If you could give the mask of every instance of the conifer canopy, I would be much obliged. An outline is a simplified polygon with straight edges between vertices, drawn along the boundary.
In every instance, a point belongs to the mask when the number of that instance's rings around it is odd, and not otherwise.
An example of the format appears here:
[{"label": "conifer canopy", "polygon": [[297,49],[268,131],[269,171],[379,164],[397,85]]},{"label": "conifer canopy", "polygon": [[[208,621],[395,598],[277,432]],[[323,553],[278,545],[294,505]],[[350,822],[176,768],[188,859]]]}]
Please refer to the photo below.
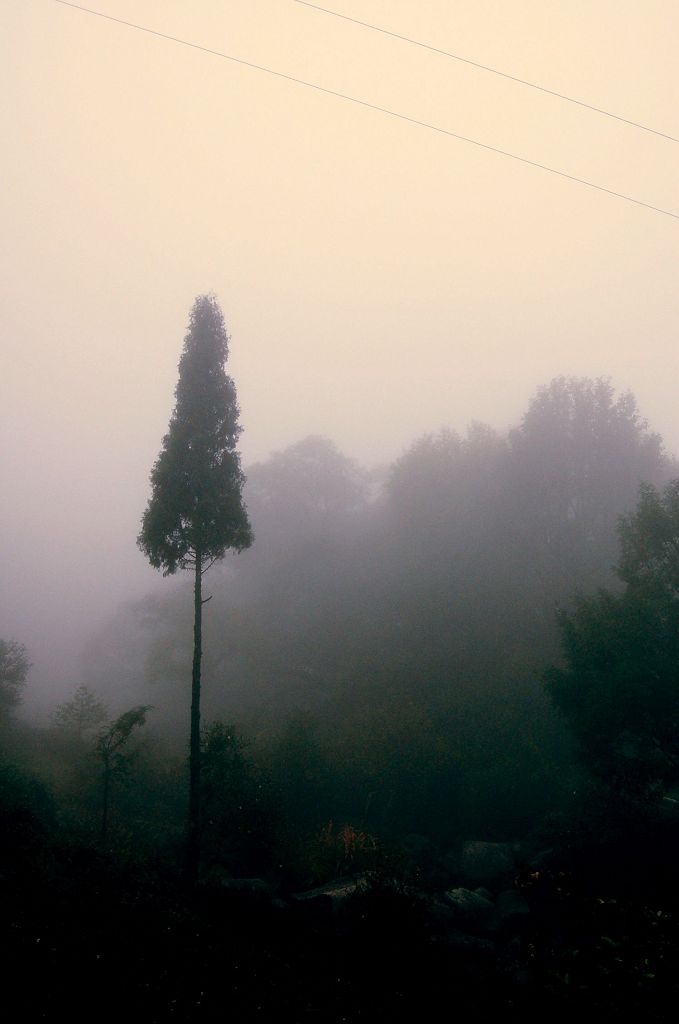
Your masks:
[{"label": "conifer canopy", "polygon": [[236,446],[241,431],[234,381],[225,373],[229,339],[222,312],[214,296],[201,294],[194,302],[179,364],[179,377],[175,392],[176,403],[160,453],[151,473],[152,493],[142,521],[138,544],[153,566],[163,570],[164,575],[174,574],[175,570],[222,557],[227,549],[242,550],[252,543],[252,534],[242,496],[244,479]]}]

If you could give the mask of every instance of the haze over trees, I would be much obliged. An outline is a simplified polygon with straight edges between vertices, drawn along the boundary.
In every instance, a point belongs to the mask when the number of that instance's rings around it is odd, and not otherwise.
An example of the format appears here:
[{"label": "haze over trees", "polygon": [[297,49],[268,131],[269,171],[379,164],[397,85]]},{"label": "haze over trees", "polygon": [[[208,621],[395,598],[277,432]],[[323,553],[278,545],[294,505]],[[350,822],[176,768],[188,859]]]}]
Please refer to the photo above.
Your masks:
[{"label": "haze over trees", "polygon": [[[658,436],[649,429],[630,394],[618,395],[606,380],[559,378],[538,391],[519,426],[505,437],[477,422],[462,437],[449,430],[422,437],[378,477],[344,456],[330,440],[312,436],[249,468],[245,495],[258,543],[213,571],[204,671],[206,717],[237,722],[260,737],[253,753],[265,765],[279,765],[280,802],[307,821],[360,820],[368,829],[437,835],[444,842],[476,829],[491,837],[526,826],[564,798],[575,770],[569,733],[542,689],[543,666],[559,656],[558,608],[598,586],[616,587],[617,516],[635,508],[640,480],[661,485],[672,472]],[[178,593],[131,609],[90,650],[90,660],[103,664],[97,685],[107,690],[112,671],[130,701],[133,692],[157,706],[157,719],[180,733],[183,685],[190,659],[184,597]],[[126,654],[104,670],[103,647]]]},{"label": "haze over trees", "polygon": [[21,701],[22,694],[28,672],[31,666],[25,645],[13,640],[0,639],[0,720],[16,708]]},{"label": "haze over trees", "polygon": [[0,944],[7,1023],[126,1024],[573,1024],[663,1024],[679,1004],[679,461],[677,234],[679,211],[678,3],[500,3],[494,0],[232,2],[31,1],[3,4],[0,56],[3,133],[0,444]]},{"label": "haze over trees", "polygon": [[106,706],[84,683],[76,688],[72,698],[57,705],[53,715],[53,722],[56,728],[80,740],[96,731],[106,720],[109,714]]},{"label": "haze over trees", "polygon": [[[86,679],[40,729],[7,714],[1,730],[0,815],[9,839],[0,849],[0,877],[11,880],[4,911],[24,960],[35,955],[35,935],[49,934],[49,955],[81,963],[84,944],[104,954],[85,986],[106,976],[115,1004],[181,1007],[187,1020],[205,1004],[221,1020],[227,983],[232,1006],[259,1011],[268,993],[273,1020],[291,1003],[295,1020],[311,1004],[327,1009],[330,1021],[370,1006],[421,1013],[423,991],[438,992],[444,978],[451,996],[481,1019],[496,1019],[493,1008],[523,1008],[543,1019],[561,998],[575,1006],[618,993],[620,1005],[647,1006],[646,991],[658,976],[658,1006],[676,986],[663,967],[679,944],[679,901],[674,898],[679,827],[666,800],[679,781],[679,702],[676,692],[679,492],[672,465],[629,394],[617,395],[608,381],[560,377],[537,392],[519,426],[503,435],[476,421],[463,435],[447,429],[418,438],[391,466],[370,470],[349,459],[327,437],[309,436],[240,473],[235,388],[224,372],[227,335],[214,299],[198,297],[181,357],[176,410],[152,475],[152,493],[138,542],[153,563],[167,574],[189,568],[194,602],[193,644],[188,584],[125,607],[87,647]],[[29,662],[21,644],[2,644],[10,711],[21,694]],[[213,562],[204,654],[202,576]],[[121,939],[134,944],[132,974],[119,971]],[[64,979],[47,965],[44,990],[52,1000]],[[185,757],[188,677],[192,679],[190,758]]]}]

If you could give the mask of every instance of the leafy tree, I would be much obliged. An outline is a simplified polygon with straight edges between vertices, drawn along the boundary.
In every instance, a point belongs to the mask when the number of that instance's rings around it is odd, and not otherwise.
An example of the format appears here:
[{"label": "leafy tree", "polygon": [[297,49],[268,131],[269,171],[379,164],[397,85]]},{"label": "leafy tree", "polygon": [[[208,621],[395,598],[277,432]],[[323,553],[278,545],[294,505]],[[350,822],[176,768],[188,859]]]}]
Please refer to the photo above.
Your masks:
[{"label": "leafy tree", "polygon": [[641,485],[639,505],[634,515],[622,517],[620,525],[621,557],[617,573],[625,583],[638,589],[649,589],[670,602],[679,599],[679,479],[669,483],[662,493],[652,486],[645,484]]},{"label": "leafy tree", "polygon": [[15,641],[7,641],[0,639],[0,717],[3,717],[20,703],[22,690],[25,684],[26,677],[31,666],[25,646]]},{"label": "leafy tree", "polygon": [[415,535],[410,541],[436,549],[434,556],[440,558],[441,545],[449,546],[472,525],[477,528],[488,519],[488,508],[493,508],[498,498],[499,484],[502,478],[500,470],[507,456],[507,443],[485,424],[475,421],[470,424],[464,437],[448,429],[422,436],[397,461],[392,468],[387,483],[389,502],[403,528]]},{"label": "leafy tree", "polygon": [[332,441],[321,436],[311,435],[281,451],[272,454],[265,463],[258,464],[249,471],[248,492],[253,491],[262,507],[275,505],[279,514],[287,508],[289,518],[302,516],[307,519],[338,516],[353,511],[361,505],[365,497],[361,473],[354,462],[343,455]]},{"label": "leafy tree", "polygon": [[[237,719],[258,732],[276,734],[293,707],[317,722],[318,773],[310,750],[283,754],[269,769],[279,787],[283,821],[299,831],[332,818],[373,829],[399,828],[407,815],[413,828],[463,838],[483,830],[487,838],[520,832],[565,795],[574,746],[567,725],[540,684],[541,671],[558,658],[559,632],[553,608],[575,593],[612,585],[611,568],[617,557],[617,516],[634,508],[641,478],[660,486],[669,476],[656,441],[628,398],[623,403],[606,383],[566,378],[539,390],[520,428],[507,439],[477,425],[458,437],[447,431],[418,441],[387,475],[384,494],[356,495],[352,467],[330,442],[310,438],[249,469],[246,498],[258,544],[214,580],[206,633],[203,672],[212,681],[202,697],[202,718]],[[179,687],[192,638],[184,632],[186,597],[176,588],[148,611],[132,606],[97,651],[98,688],[132,687],[144,672],[145,643],[156,680]],[[163,701],[163,716],[173,715],[182,701]],[[156,699],[142,694],[126,700],[123,706]]]},{"label": "leafy tree", "polygon": [[633,506],[641,480],[658,484],[667,478],[660,436],[648,430],[648,424],[639,414],[634,397],[629,391],[618,395],[607,378],[558,377],[537,391],[519,429],[511,433],[511,471],[517,498],[516,519],[522,521],[533,546],[552,556],[551,561],[556,568],[567,550],[578,548],[588,562],[592,552],[600,565],[603,557],[610,564],[615,552],[609,550],[612,524],[620,514]]},{"label": "leafy tree", "polygon": [[272,766],[279,792],[280,805],[286,821],[306,830],[318,827],[328,815],[328,805],[332,783],[328,760],[317,735],[316,723],[310,715],[298,712],[290,715],[272,750]]},{"label": "leafy tree", "polygon": [[596,775],[630,795],[648,797],[679,783],[679,528],[679,481],[674,481],[661,493],[650,485],[642,486],[637,512],[620,519],[621,558],[617,571],[626,588],[619,596],[602,589],[597,595],[578,599],[574,611],[560,615],[565,668],[550,667],[545,676],[550,693],[578,738],[587,767]]},{"label": "leafy tree", "polygon": [[203,823],[202,850],[204,860],[226,865],[230,870],[239,873],[266,866],[267,857],[273,845],[275,816],[268,781],[247,756],[246,742],[231,725],[216,720],[202,731],[201,741],[203,789],[201,807]]},{"label": "leafy tree", "polygon": [[108,824],[109,801],[111,780],[115,774],[121,774],[126,770],[127,760],[121,752],[121,748],[127,743],[134,728],[145,725],[146,715],[151,709],[151,705],[140,705],[125,712],[100,733],[96,745],[96,750],[103,767],[103,795],[101,832],[102,840],[106,839]]},{"label": "leafy tree", "polygon": [[54,726],[81,740],[88,733],[100,726],[108,716],[108,711],[104,703],[85,685],[81,685],[76,690],[71,700],[58,704],[53,715]]},{"label": "leafy tree", "polygon": [[144,515],[138,544],[153,565],[167,575],[184,568],[194,570],[194,637],[191,708],[189,821],[186,868],[189,877],[194,874],[197,861],[200,814],[200,714],[202,634],[202,605],[202,576],[229,549],[240,551],[251,545],[252,535],[242,496],[244,479],[236,446],[241,430],[234,382],[224,371],[229,339],[221,310],[214,296],[202,295],[195,299],[180,361],[175,408],[158,458],[151,473],[152,494]]},{"label": "leafy tree", "polygon": [[342,453],[333,442],[323,437],[311,435],[272,455],[264,462],[249,467],[246,493],[251,516],[257,532],[258,541],[256,558],[259,564],[285,560],[290,554],[290,548],[300,544],[308,550],[310,542],[316,544],[351,527],[365,504],[365,479],[359,467]]}]

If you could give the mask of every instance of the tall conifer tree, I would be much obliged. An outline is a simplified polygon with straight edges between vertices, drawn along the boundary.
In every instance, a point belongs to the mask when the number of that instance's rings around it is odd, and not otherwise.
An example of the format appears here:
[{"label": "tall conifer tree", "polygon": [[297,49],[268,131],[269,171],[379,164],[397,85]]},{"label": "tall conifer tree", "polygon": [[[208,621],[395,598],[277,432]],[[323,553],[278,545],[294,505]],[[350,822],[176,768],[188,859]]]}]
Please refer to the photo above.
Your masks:
[{"label": "tall conifer tree", "polygon": [[152,491],[137,542],[152,564],[167,576],[182,568],[194,571],[194,639],[190,733],[190,769],[189,812],[186,863],[187,874],[192,878],[197,867],[200,815],[200,710],[202,638],[202,604],[202,576],[229,549],[240,551],[252,544],[252,534],[242,496],[244,478],[236,445],[241,432],[234,381],[225,373],[229,339],[221,309],[213,295],[197,296],[190,314],[189,325],[179,365],[179,379],[175,390],[176,404],[159,455],[151,473]]}]

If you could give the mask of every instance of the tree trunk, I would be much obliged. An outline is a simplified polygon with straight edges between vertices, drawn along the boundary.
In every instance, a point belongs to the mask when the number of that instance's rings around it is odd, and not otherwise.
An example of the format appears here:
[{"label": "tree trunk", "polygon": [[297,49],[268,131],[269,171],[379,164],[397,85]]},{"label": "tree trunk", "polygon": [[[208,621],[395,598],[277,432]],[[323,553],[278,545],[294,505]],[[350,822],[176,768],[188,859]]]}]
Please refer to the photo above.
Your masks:
[{"label": "tree trunk", "polygon": [[187,882],[194,882],[197,871],[199,858],[200,824],[200,777],[201,773],[200,728],[200,701],[201,679],[202,633],[202,556],[196,551],[195,566],[194,597],[194,643],[192,677],[192,691],[190,733],[190,757],[189,806],[187,844],[184,871]]}]

